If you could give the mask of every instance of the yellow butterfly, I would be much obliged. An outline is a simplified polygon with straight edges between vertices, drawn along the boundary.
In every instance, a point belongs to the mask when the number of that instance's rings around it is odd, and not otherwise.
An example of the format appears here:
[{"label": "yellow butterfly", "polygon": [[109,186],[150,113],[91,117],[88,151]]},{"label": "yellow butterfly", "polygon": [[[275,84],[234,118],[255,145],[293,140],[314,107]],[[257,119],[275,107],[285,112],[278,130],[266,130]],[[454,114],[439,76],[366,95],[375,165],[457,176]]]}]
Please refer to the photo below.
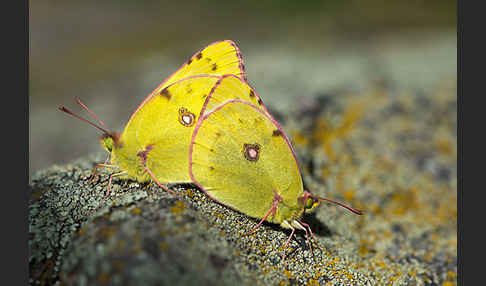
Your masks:
[{"label": "yellow butterfly", "polygon": [[213,199],[223,204],[250,216],[261,220],[250,233],[257,229],[263,221],[277,223],[286,228],[291,229],[291,233],[284,247],[285,249],[297,228],[305,231],[309,246],[312,252],[308,231],[313,236],[312,231],[308,225],[300,220],[304,212],[311,210],[319,204],[319,200],[325,200],[340,205],[358,214],[362,214],[360,211],[331,200],[314,196],[304,189],[298,164],[289,140],[280,126],[271,116],[250,102],[237,99],[233,99],[225,102],[206,113],[199,121],[193,133],[189,153],[190,176],[194,183]]},{"label": "yellow butterfly", "polygon": [[[246,78],[240,52],[236,45],[231,41],[218,41],[199,51],[150,94],[133,113],[121,134],[109,131],[101,121],[80,100],[76,99],[81,106],[93,115],[100,125],[94,123],[73,113],[63,106],[61,110],[89,123],[104,132],[101,141],[102,147],[110,153],[111,162],[98,164],[94,170],[93,175],[99,167],[107,167],[117,169],[116,173],[111,174],[108,184],[108,191],[105,197],[109,194],[111,181],[114,176],[133,179],[142,182],[152,180],[165,190],[172,192],[163,185],[167,183],[190,182],[187,157],[192,132],[198,119],[203,106],[212,107],[206,99],[215,85],[220,85],[222,80],[229,83],[233,80],[242,81]],[[257,104],[263,105],[259,97],[249,91],[241,98]],[[214,95],[214,100],[222,100],[226,97],[231,97],[232,93]]]}]

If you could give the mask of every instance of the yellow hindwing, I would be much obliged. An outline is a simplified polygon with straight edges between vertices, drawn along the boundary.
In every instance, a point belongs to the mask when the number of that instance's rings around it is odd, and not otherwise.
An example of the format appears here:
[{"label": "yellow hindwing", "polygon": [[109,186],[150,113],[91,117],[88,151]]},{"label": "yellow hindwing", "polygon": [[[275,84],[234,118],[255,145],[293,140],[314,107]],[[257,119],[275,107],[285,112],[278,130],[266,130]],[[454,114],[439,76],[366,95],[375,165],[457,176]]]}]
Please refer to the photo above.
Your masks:
[{"label": "yellow hindwing", "polygon": [[258,218],[262,218],[273,205],[274,189],[283,199],[279,206],[275,215],[266,219],[271,222],[280,223],[290,215],[288,211],[299,209],[297,198],[303,194],[303,185],[297,163],[287,140],[277,123],[261,109],[247,102],[229,101],[218,107],[206,115],[200,125],[195,130],[191,144],[190,159],[192,179],[212,197],[218,201],[250,216]]}]

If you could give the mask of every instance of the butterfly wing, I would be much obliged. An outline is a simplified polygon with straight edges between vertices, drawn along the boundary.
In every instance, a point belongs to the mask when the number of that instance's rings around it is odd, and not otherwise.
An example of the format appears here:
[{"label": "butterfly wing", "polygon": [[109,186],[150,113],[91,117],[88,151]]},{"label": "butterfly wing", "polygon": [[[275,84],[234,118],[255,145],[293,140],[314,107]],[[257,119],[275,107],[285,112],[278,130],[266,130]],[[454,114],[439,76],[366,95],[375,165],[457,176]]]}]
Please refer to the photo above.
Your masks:
[{"label": "butterfly wing", "polygon": [[237,99],[248,102],[258,107],[264,111],[269,114],[266,107],[263,103],[262,99],[256,92],[247,82],[240,78],[232,74],[226,74],[221,77],[215,85],[207,99],[203,107],[204,114],[211,112],[215,108],[223,103],[233,99]]},{"label": "butterfly wing", "polygon": [[216,75],[233,74],[245,80],[246,80],[246,74],[241,54],[239,49],[233,41],[227,40],[215,42],[202,49],[196,53],[173,74],[162,84],[154,91],[156,92],[161,90],[172,83],[186,77],[202,74],[211,74]]},{"label": "butterfly wing", "polygon": [[131,116],[126,126],[129,126],[140,109],[154,96],[158,94],[166,87],[185,78],[197,75],[204,75],[202,74],[220,76],[226,74],[233,74],[245,80],[246,80],[246,74],[241,54],[239,49],[233,41],[227,40],[214,42],[196,53],[175,72],[166,79],[156,88],[152,92],[137,108]]},{"label": "butterfly wing", "polygon": [[[247,102],[236,100],[231,100],[219,106],[207,114],[193,132],[189,156],[190,175],[194,182],[212,198],[224,204],[253,217],[262,218],[273,205],[274,189],[285,200],[280,204],[295,208],[297,203],[297,197],[301,195],[303,191],[302,181],[298,166],[289,144],[280,127],[274,120],[258,107]],[[267,220],[275,222],[281,222],[278,208],[276,216]]]},{"label": "butterfly wing", "polygon": [[[136,129],[132,126],[138,126],[140,117],[137,116],[139,112],[151,98],[160,94],[163,89],[168,86],[185,78],[197,75],[205,74],[219,76],[230,73],[237,75],[241,78],[246,79],[241,53],[235,43],[229,40],[226,40],[213,43],[197,52],[175,72],[160,84],[137,108],[132,114],[121,135],[121,140],[128,147],[137,146],[134,133]],[[125,150],[126,156],[130,155],[132,150]],[[214,68],[216,64],[216,70]]]},{"label": "butterfly wing", "polygon": [[143,109],[136,116],[132,124],[125,129],[126,134],[131,134],[130,143],[136,145],[138,149],[134,152],[151,171],[161,183],[190,182],[188,174],[188,161],[187,157],[191,136],[199,116],[200,111],[206,98],[219,78],[218,76],[194,76],[171,84],[156,96],[147,101]]}]

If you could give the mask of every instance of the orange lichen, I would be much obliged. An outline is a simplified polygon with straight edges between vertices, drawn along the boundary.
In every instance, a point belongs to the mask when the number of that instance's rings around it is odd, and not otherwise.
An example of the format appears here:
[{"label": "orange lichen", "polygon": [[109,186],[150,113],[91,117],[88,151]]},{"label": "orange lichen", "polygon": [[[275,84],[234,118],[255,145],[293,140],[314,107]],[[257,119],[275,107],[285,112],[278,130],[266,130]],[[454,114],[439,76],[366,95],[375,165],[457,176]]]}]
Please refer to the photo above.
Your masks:
[{"label": "orange lichen", "polygon": [[86,233],[88,231],[84,228],[80,228],[77,233],[78,235],[82,235]]},{"label": "orange lichen", "polygon": [[169,245],[165,242],[159,242],[159,243],[158,245],[160,250],[163,251],[167,250],[169,247]]},{"label": "orange lichen", "polygon": [[176,201],[174,206],[172,206],[168,209],[173,213],[176,214],[183,213],[185,208],[186,207],[184,203],[179,201]]},{"label": "orange lichen", "polygon": [[345,190],[343,193],[344,200],[348,202],[352,202],[355,196],[355,190],[351,189],[347,189],[349,190]]},{"label": "orange lichen", "polygon": [[108,284],[110,280],[110,276],[107,273],[103,272],[102,273],[101,272],[97,278],[98,283],[103,284]]},{"label": "orange lichen", "polygon": [[139,208],[133,208],[131,211],[132,214],[137,215],[141,213],[141,209]]},{"label": "orange lichen", "polygon": [[444,138],[439,138],[441,139],[437,139],[435,143],[439,151],[446,155],[452,155],[454,151],[452,144],[448,139]]},{"label": "orange lichen", "polygon": [[447,279],[456,279],[457,275],[456,273],[452,271],[448,271],[447,274]]},{"label": "orange lichen", "polygon": [[194,196],[194,192],[193,194],[192,190],[188,189],[185,190],[186,195],[190,197],[191,198],[195,197]]},{"label": "orange lichen", "polygon": [[284,269],[283,272],[283,274],[287,276],[288,280],[289,279],[293,278],[293,276],[290,271],[289,271],[286,269]]},{"label": "orange lichen", "polygon": [[419,206],[418,197],[418,191],[416,188],[412,188],[408,190],[403,190],[396,193],[392,196],[391,201],[391,212],[396,215],[402,215],[412,210],[416,210]]},{"label": "orange lichen", "polygon": [[313,142],[320,144],[325,152],[334,163],[338,159],[333,150],[332,146],[333,142],[337,139],[342,139],[346,137],[357,123],[359,122],[365,110],[366,103],[359,102],[351,104],[344,113],[340,126],[334,126],[328,121],[324,119],[317,120],[317,126],[314,130],[312,137]]},{"label": "orange lichen", "polygon": [[308,138],[301,133],[302,132],[297,131],[293,131],[292,133],[292,137],[295,144],[298,145],[307,146],[310,142],[309,138]]},{"label": "orange lichen", "polygon": [[117,231],[116,231],[115,227],[111,226],[104,226],[106,227],[101,227],[97,234],[100,236],[105,237],[103,238],[108,239],[116,234]]},{"label": "orange lichen", "polygon": [[360,245],[358,249],[358,252],[361,257],[364,258],[372,251],[372,244],[369,240],[365,239],[361,239],[360,241]]}]

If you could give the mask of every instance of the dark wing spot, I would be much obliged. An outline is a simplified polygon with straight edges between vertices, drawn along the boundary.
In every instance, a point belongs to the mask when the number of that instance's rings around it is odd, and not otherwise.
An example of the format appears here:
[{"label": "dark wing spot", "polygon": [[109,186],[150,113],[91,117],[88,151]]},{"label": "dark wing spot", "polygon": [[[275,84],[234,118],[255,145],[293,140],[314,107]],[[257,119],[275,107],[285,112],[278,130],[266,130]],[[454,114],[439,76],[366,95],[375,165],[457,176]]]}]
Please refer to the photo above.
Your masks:
[{"label": "dark wing spot", "polygon": [[199,52],[196,56],[196,57],[199,61],[202,57],[202,52]]},{"label": "dark wing spot", "polygon": [[214,149],[210,149],[210,152],[214,152]]},{"label": "dark wing spot", "polygon": [[209,166],[209,168],[212,172],[214,169],[214,167],[213,166]]},{"label": "dark wing spot", "polygon": [[218,68],[216,63],[215,62],[212,66],[212,71],[216,71],[217,69]]},{"label": "dark wing spot", "polygon": [[212,61],[212,59],[208,57],[207,59],[206,57],[206,60],[208,63]]},{"label": "dark wing spot", "polygon": [[261,105],[262,105],[262,100],[260,99],[258,99],[258,104]]},{"label": "dark wing spot", "polygon": [[238,121],[243,124],[243,122],[241,118],[238,118]]},{"label": "dark wing spot", "polygon": [[255,94],[253,90],[250,90],[249,97],[251,98],[255,97]]},{"label": "dark wing spot", "polygon": [[283,135],[282,134],[282,132],[278,129],[277,129],[273,131],[272,136],[276,136],[275,137]]},{"label": "dark wing spot", "polygon": [[179,116],[178,120],[183,126],[188,127],[192,126],[195,122],[195,115],[187,110],[186,108],[182,107],[179,110]]},{"label": "dark wing spot", "polygon": [[244,143],[242,152],[244,157],[249,161],[253,162],[257,162],[259,159],[260,149],[260,145],[257,143],[254,144],[245,144]]},{"label": "dark wing spot", "polygon": [[217,132],[214,134],[218,137],[220,137],[222,135],[218,132]]},{"label": "dark wing spot", "polygon": [[163,89],[160,93],[161,96],[167,98],[167,100],[170,100],[171,99],[171,95],[166,87],[165,89]]},{"label": "dark wing spot", "polygon": [[187,61],[187,65],[190,65],[192,62],[192,58]]},{"label": "dark wing spot", "polygon": [[207,96],[207,94],[203,94],[202,97],[202,98],[206,98]]}]

